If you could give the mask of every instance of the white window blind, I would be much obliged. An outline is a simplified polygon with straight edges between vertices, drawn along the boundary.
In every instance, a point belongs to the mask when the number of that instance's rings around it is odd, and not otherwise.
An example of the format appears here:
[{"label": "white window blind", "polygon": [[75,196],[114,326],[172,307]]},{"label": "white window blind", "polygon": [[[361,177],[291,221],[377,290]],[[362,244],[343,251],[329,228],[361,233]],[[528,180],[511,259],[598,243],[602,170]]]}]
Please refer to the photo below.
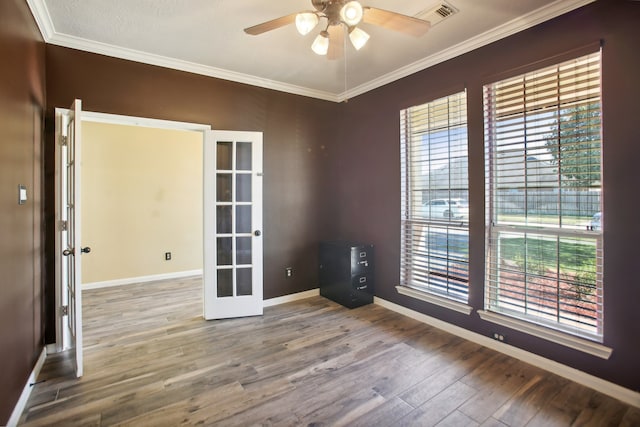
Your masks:
[{"label": "white window blind", "polygon": [[460,302],[467,303],[468,293],[468,168],[466,91],[421,105],[402,110],[400,114],[401,128],[401,171],[402,177],[401,220],[401,285]]},{"label": "white window blind", "polygon": [[600,62],[599,52],[484,86],[486,171],[487,249],[485,304],[487,310],[515,317],[575,335],[602,341],[603,319],[602,244]]}]

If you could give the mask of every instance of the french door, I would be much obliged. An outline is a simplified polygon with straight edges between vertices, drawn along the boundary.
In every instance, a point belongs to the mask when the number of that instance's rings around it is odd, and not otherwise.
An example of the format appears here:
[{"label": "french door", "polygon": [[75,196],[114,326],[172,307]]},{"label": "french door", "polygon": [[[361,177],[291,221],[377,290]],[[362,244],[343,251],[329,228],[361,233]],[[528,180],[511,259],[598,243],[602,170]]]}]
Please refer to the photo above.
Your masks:
[{"label": "french door", "polygon": [[204,319],[217,319],[258,315],[263,314],[263,282],[262,201],[262,132],[222,131],[205,132],[204,152]]},{"label": "french door", "polygon": [[73,349],[72,353],[74,366],[77,378],[83,376],[82,313],[81,271],[81,254],[91,252],[89,247],[82,248],[80,219],[81,125],[81,101],[76,99],[69,110],[56,109],[56,170],[58,187],[56,191],[56,263],[57,267],[56,288],[57,292],[56,299],[57,320],[60,324],[57,342],[59,350]]}]

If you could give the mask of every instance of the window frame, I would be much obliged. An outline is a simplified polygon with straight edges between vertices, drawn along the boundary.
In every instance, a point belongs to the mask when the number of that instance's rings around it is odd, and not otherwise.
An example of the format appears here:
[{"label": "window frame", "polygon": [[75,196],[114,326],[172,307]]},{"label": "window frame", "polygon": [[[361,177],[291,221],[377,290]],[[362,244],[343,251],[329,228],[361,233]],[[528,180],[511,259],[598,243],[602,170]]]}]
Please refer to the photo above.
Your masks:
[{"label": "window frame", "polygon": [[[418,154],[416,147],[439,133],[446,133],[447,157],[438,157],[437,161],[450,167],[453,159],[464,163],[464,187],[457,190],[468,198],[468,122],[466,89],[453,93],[433,100],[426,103],[402,109],[400,113],[401,183],[401,236],[400,285],[396,287],[398,293],[451,309],[469,315],[473,309],[468,305],[469,295],[469,280],[468,239],[469,233],[468,214],[461,213],[458,218],[453,217],[445,198],[454,199],[451,192],[451,172],[448,168],[447,189],[432,190],[430,183],[426,189],[416,182],[415,170],[426,168],[432,171],[431,144],[427,143],[429,154]],[[432,235],[446,233],[446,255],[435,255],[436,251],[430,243]],[[454,253],[457,249],[464,252],[464,236],[462,246],[449,245],[451,236],[466,234],[466,268],[460,269],[465,264],[464,256],[455,258]],[[444,209],[445,218],[434,218],[431,213],[432,206],[439,210]],[[454,270],[462,272],[463,276],[449,274]],[[446,114],[442,117],[441,110],[446,102]],[[452,143],[457,155],[451,158]],[[421,194],[420,206],[417,201],[417,191]],[[447,124],[434,126],[444,119]],[[459,284],[465,282],[463,293]],[[424,117],[420,120],[413,120],[417,116]],[[450,212],[447,221],[445,212]],[[424,155],[428,160],[418,158]],[[434,268],[445,272],[435,272]],[[428,209],[428,216],[423,212]]]},{"label": "window frame", "polygon": [[[541,226],[541,224],[511,224],[499,223],[497,211],[498,187],[496,176],[504,171],[497,171],[499,142],[494,132],[499,121],[493,114],[491,99],[489,92],[501,83],[527,78],[570,63],[598,56],[598,95],[595,101],[590,97],[575,104],[598,102],[599,132],[599,205],[599,212],[603,212],[602,196],[602,90],[600,82],[602,70],[601,51],[594,49],[536,69],[510,76],[503,76],[498,80],[487,84],[483,87],[485,110],[485,132],[486,226],[485,283],[484,310],[477,311],[484,320],[504,325],[605,358],[611,354],[611,350],[594,342],[604,342],[604,317],[602,299],[604,292],[604,285],[602,280],[603,262],[602,230],[579,229],[562,226],[562,211],[558,214],[560,218],[558,227]],[[500,306],[503,301],[495,294],[500,291],[499,266],[504,260],[499,253],[499,233],[521,234],[526,239],[530,235],[547,236],[541,238],[556,238],[560,248],[563,240],[580,239],[591,239],[595,242],[596,282],[596,321],[595,332],[544,319],[544,315],[531,315],[525,300],[523,312],[506,309]],[[550,107],[552,111],[557,111],[560,118],[568,106],[559,101]],[[562,183],[563,175],[560,161],[557,168],[558,181]],[[525,168],[524,178],[525,184],[524,190],[536,187],[527,184],[527,173]],[[560,269],[555,275],[558,283],[558,296],[560,293]],[[525,156],[529,141],[525,135],[523,143]],[[530,112],[523,97],[523,114]],[[527,273],[524,271],[525,295],[527,294]],[[558,303],[558,318],[561,318],[561,309]],[[522,128],[524,134],[528,129],[526,123]],[[557,82],[565,83],[559,76]],[[561,195],[562,188],[560,183],[558,189]],[[541,277],[547,277],[548,273],[544,272]],[[503,119],[509,115],[504,113]],[[560,257],[559,249],[556,257]],[[525,211],[526,218],[529,211]]]}]

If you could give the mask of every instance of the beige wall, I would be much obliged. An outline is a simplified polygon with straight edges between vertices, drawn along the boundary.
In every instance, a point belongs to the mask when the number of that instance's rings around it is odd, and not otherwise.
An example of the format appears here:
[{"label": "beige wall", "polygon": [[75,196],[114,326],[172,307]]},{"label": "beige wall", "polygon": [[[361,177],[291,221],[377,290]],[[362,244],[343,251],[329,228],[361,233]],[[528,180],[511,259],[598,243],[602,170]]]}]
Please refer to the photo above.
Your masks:
[{"label": "beige wall", "polygon": [[[202,133],[89,122],[82,122],[82,234],[83,245],[92,247],[91,254],[82,258],[82,282],[86,284],[202,269]],[[172,252],[172,261],[165,261],[164,252]]]}]

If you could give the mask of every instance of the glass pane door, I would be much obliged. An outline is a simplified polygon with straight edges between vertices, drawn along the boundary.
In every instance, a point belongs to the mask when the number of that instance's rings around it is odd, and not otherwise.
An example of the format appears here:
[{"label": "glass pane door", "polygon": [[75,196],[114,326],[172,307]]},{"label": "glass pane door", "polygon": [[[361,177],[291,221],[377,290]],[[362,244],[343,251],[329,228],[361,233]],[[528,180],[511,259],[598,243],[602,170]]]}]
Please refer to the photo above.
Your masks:
[{"label": "glass pane door", "polygon": [[242,295],[252,295],[253,291],[251,268],[252,241],[252,205],[251,182],[252,174],[251,143],[239,141],[216,141],[217,158],[216,167],[216,227],[217,251],[216,255],[217,265],[217,294],[218,298]]},{"label": "glass pane door", "polygon": [[205,140],[205,318],[232,317],[262,313],[262,242],[261,238],[262,216],[261,196],[262,134],[254,132],[230,132],[216,131],[211,133],[217,137]]}]

